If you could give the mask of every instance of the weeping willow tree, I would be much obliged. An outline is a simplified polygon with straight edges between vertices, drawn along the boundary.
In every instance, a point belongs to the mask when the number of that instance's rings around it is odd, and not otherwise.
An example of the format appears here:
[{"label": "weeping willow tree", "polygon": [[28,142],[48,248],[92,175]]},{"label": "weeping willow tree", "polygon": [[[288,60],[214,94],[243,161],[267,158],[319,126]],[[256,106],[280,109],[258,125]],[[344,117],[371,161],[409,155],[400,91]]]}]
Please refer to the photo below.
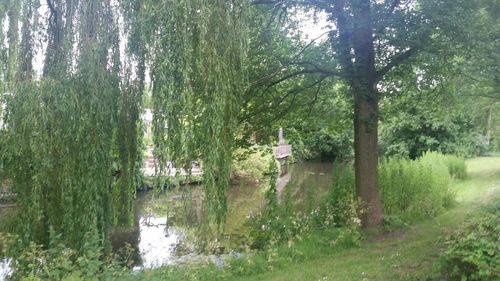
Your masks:
[{"label": "weeping willow tree", "polygon": [[149,38],[152,61],[151,72],[154,110],[153,129],[154,153],[159,162],[160,173],[168,170],[167,161],[172,161],[175,167],[190,169],[192,160],[201,159],[204,172],[205,207],[210,215],[210,220],[220,226],[224,223],[227,210],[226,191],[228,184],[236,126],[236,116],[239,110],[240,98],[245,83],[244,64],[246,38],[243,12],[245,7],[244,0],[227,1],[223,0],[188,0],[186,1],[144,1],[146,34]]},{"label": "weeping willow tree", "polygon": [[[139,116],[148,68],[154,99],[154,142],[160,170],[165,172],[167,161],[173,161],[177,167],[191,168],[191,161],[201,159],[204,171],[206,206],[213,220],[219,225],[224,221],[227,207],[226,196],[240,94],[245,83],[244,63],[245,47],[244,0],[227,1],[221,0],[155,1],[120,0],[44,0],[48,17],[41,17],[40,0],[11,0],[0,2],[0,22],[8,22],[8,28],[0,29],[0,35],[8,44],[0,43],[2,62],[0,81],[2,99],[7,105],[4,117],[5,127],[0,129],[1,179],[7,179],[13,191],[17,193],[18,217],[18,231],[25,242],[34,241],[48,246],[53,237],[61,237],[68,246],[81,251],[89,234],[105,244],[111,228],[117,224],[129,225],[132,220],[132,205],[140,167],[142,135]],[[42,71],[38,74],[34,69],[34,59],[42,50],[44,55]],[[46,38],[46,49],[41,50],[39,40]]]},{"label": "weeping willow tree", "polygon": [[[139,175],[143,159],[142,156],[142,147],[143,132],[140,120],[140,110],[142,106],[142,95],[145,89],[146,61],[146,49],[141,32],[143,28],[141,24],[140,18],[143,12],[141,8],[140,1],[132,0],[121,0],[120,4],[123,21],[123,30],[127,31],[120,37],[127,38],[127,51],[122,68],[125,74],[119,110],[117,134],[120,168],[121,170],[118,188],[120,200],[118,202],[118,223],[122,225],[131,225],[133,217],[133,200],[135,197],[135,191],[140,181],[137,175]],[[119,43],[120,38],[115,37],[114,43]],[[114,34],[119,34],[117,30]]]},{"label": "weeping willow tree", "polygon": [[[5,128],[1,131],[2,175],[9,180],[12,190],[18,194],[17,203],[19,210],[18,233],[22,234],[25,242],[33,241],[47,245],[54,235],[60,236],[67,245],[81,250],[89,234],[102,242],[106,242],[110,228],[117,223],[129,225],[132,215],[132,202],[135,192],[135,174],[137,170],[137,136],[139,113],[139,104],[136,97],[138,88],[130,86],[131,82],[122,73],[118,27],[119,11],[112,1],[90,0],[86,1],[70,0],[52,0],[44,1],[48,8],[48,22],[38,21],[40,1],[36,0],[10,1],[1,14],[9,19],[7,62],[2,80],[9,95],[4,96],[7,106],[5,117]],[[33,68],[34,53],[40,52],[36,43],[38,30],[46,33],[47,41],[42,77],[35,79]],[[20,25],[21,43],[15,36]]]}]

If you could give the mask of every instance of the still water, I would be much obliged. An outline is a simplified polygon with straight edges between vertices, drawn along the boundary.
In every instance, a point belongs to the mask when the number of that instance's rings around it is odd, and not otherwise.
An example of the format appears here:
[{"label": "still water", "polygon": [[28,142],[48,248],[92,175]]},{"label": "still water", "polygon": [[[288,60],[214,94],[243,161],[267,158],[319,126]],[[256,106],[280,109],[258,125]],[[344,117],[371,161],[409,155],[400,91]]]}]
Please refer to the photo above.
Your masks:
[{"label": "still water", "polygon": [[[244,183],[246,184],[231,185],[228,190],[228,212],[224,235],[216,238],[206,237],[209,232],[202,228],[204,215],[202,206],[203,198],[201,186],[191,186],[165,192],[152,191],[139,193],[135,203],[135,219],[133,227],[125,229],[116,229],[113,233],[111,238],[113,247],[117,251],[128,244],[132,250],[135,269],[156,267],[169,264],[183,264],[209,262],[222,266],[226,258],[240,255],[240,248],[249,229],[245,224],[249,217],[255,214],[265,207],[264,193],[268,183]],[[282,172],[277,184],[278,201],[282,201],[285,194],[291,197],[296,207],[305,206],[311,194],[315,200],[331,186],[332,164],[321,162],[305,162],[282,167]],[[10,270],[8,260],[0,260],[0,281],[4,279]]]},{"label": "still water", "polygon": [[[221,265],[226,257],[237,255],[248,231],[245,222],[253,215],[259,212],[265,205],[264,195],[267,183],[245,183],[245,184],[231,185],[228,190],[228,211],[227,222],[222,236],[214,237],[207,237],[210,232],[202,228],[205,216],[203,208],[203,198],[201,186],[191,186],[164,192],[149,191],[138,194],[135,206],[135,222],[133,228],[116,230],[112,236],[112,244],[116,250],[127,244],[133,249],[135,268],[152,268],[168,264],[176,264],[197,263],[209,261]],[[321,162],[305,162],[282,167],[282,173],[277,183],[278,201],[281,201],[286,193],[290,196],[296,206],[305,206],[311,194],[315,200],[330,187],[331,183],[332,164]]]}]

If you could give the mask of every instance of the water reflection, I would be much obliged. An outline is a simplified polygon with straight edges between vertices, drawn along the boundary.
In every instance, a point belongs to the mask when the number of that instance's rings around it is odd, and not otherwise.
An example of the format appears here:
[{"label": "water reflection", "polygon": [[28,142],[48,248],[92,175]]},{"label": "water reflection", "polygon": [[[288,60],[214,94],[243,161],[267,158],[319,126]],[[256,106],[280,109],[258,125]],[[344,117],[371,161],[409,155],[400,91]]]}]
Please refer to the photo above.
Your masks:
[{"label": "water reflection", "polygon": [[[199,226],[203,217],[203,200],[202,191],[200,185],[188,188],[161,193],[155,192],[148,192],[139,194],[135,206],[136,219],[134,228],[117,231],[112,235],[112,242],[115,248],[120,248],[127,242],[136,250],[137,254],[135,265],[147,268],[154,268],[165,264],[194,263],[207,260],[221,265],[221,255],[210,255],[192,246],[190,239],[197,235]],[[231,186],[228,190],[228,209],[225,240],[221,252],[238,251],[242,239],[248,231],[245,223],[248,217],[256,213],[265,206],[264,194],[267,184],[257,185],[251,183]],[[277,184],[278,201],[282,201],[286,192],[290,192],[295,205],[303,206],[312,193],[315,200],[330,187],[331,183],[332,164],[317,162],[295,164],[282,168],[282,173]]]},{"label": "water reflection", "polygon": [[183,233],[173,228],[169,228],[167,224],[168,219],[165,217],[157,217],[151,216],[149,217],[142,217],[139,221],[139,230],[140,236],[138,244],[138,249],[142,262],[142,266],[146,268],[152,268],[170,263],[176,247],[183,238]]},{"label": "water reflection", "polygon": [[7,279],[12,272],[10,266],[10,259],[3,259],[5,260],[0,260],[0,281],[3,281]]}]

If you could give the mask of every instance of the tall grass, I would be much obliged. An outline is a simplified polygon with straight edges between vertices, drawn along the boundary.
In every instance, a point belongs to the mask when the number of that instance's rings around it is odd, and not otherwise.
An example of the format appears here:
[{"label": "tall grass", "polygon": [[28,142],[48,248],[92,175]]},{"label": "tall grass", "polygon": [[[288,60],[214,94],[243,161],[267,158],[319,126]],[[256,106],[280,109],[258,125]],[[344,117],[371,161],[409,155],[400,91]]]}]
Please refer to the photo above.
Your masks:
[{"label": "tall grass", "polygon": [[355,183],[354,170],[352,163],[341,164],[339,163],[334,163],[332,185],[328,193],[324,196],[319,208],[318,216],[320,224],[326,227],[330,225],[341,226],[347,226],[357,221],[358,206],[354,190]]},{"label": "tall grass", "polygon": [[441,156],[443,161],[447,167],[449,171],[451,176],[457,179],[464,179],[467,177],[467,173],[466,166],[464,159],[460,157],[452,155],[439,155]]},{"label": "tall grass", "polygon": [[[381,193],[381,199],[384,215],[389,216],[395,215],[405,218],[421,218],[434,216],[454,202],[454,193],[451,187],[453,178],[462,179],[466,177],[465,161],[459,157],[432,152],[428,152],[416,160],[397,158],[381,159],[379,166],[379,181]],[[351,166],[347,165],[341,174],[335,167],[334,176],[334,182],[329,196],[334,205],[343,206],[342,201],[348,197],[346,193],[347,187],[354,193],[354,174]],[[342,212],[335,215],[342,217]]]},{"label": "tall grass", "polygon": [[435,153],[427,153],[415,160],[400,159],[396,158],[382,160],[379,169],[379,179],[381,191],[381,199],[384,212],[385,215],[402,215],[406,217],[430,217],[434,216],[444,208],[451,204],[454,196],[451,190],[452,177],[445,162],[446,156]]}]

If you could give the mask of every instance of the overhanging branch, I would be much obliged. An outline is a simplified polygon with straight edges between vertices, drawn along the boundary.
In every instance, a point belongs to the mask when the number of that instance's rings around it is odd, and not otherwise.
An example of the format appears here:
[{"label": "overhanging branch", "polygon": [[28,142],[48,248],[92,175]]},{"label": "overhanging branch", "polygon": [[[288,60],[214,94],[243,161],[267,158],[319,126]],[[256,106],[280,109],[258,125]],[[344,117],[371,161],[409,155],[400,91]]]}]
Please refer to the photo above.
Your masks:
[{"label": "overhanging branch", "polygon": [[375,83],[378,83],[390,70],[406,61],[407,60],[416,52],[416,48],[410,48],[410,49],[393,57],[389,63],[379,70],[377,71],[375,79]]},{"label": "overhanging branch", "polygon": [[[303,92],[315,87],[322,83],[326,79],[330,76],[322,76],[313,82],[301,87],[297,87],[290,90],[280,97],[276,97],[272,103],[272,106],[260,105],[256,110],[240,119],[240,124],[259,115],[262,113],[267,112],[274,111],[272,109],[276,110],[280,105],[282,105],[285,100],[291,96],[292,96],[292,105],[296,98],[296,96]],[[290,106],[289,105],[288,109],[280,111],[283,112],[289,110]],[[279,113],[275,115],[281,115]],[[316,90],[319,91],[319,89]]]}]

